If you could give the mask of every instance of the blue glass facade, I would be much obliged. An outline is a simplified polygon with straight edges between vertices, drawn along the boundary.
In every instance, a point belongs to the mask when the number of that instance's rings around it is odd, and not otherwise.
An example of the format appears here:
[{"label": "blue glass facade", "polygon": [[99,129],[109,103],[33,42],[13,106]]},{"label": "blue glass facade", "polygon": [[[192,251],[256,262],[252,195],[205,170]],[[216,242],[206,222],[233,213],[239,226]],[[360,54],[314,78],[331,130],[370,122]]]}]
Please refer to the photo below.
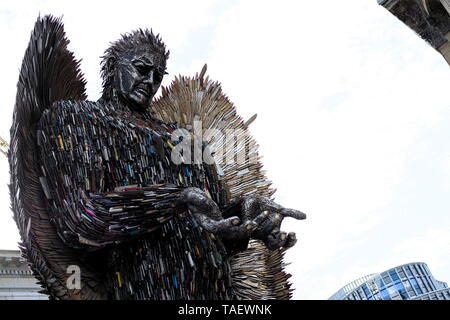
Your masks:
[{"label": "blue glass facade", "polygon": [[399,266],[380,273],[369,275],[354,281],[345,286],[333,295],[329,300],[423,300],[427,299],[436,300],[450,300],[450,289],[445,282],[436,281],[425,263],[416,262]]}]

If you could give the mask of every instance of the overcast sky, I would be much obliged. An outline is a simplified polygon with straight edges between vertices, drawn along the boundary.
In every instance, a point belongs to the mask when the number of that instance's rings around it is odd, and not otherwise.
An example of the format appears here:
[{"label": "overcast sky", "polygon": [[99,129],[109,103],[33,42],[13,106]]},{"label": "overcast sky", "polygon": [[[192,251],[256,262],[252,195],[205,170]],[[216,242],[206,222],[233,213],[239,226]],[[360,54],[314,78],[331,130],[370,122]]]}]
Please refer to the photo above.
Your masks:
[{"label": "overcast sky", "polygon": [[[176,74],[193,75],[207,62],[209,76],[221,82],[225,91],[245,119],[258,112],[258,116],[251,129],[260,144],[266,170],[277,189],[276,200],[281,204],[307,212],[309,218],[304,221],[285,220],[284,230],[297,232],[299,243],[288,252],[287,259],[295,288],[294,299],[326,299],[347,283],[362,276],[413,261],[426,262],[437,280],[450,282],[450,107],[448,96],[450,68],[441,56],[374,0],[320,1],[193,1],[28,1],[1,1],[0,5],[0,34],[2,41],[0,65],[0,104],[3,112],[0,121],[0,135],[8,140],[19,70],[29,36],[39,12],[64,16],[65,29],[77,58],[82,58],[82,69],[87,78],[89,99],[97,100],[101,89],[99,70],[100,57],[110,41],[118,39],[121,34],[137,28],[151,28],[161,35],[171,52],[164,84],[168,85]],[[11,213],[7,185],[9,178],[7,158],[0,154],[0,249],[15,249],[19,236]]]}]

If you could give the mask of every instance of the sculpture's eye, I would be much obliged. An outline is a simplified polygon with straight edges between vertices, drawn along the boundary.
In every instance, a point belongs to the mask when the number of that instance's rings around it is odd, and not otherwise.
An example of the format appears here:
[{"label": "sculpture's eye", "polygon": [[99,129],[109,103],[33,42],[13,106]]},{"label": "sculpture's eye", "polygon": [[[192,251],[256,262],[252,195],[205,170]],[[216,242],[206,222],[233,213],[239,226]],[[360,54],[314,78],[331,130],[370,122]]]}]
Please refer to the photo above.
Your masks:
[{"label": "sculpture's eye", "polygon": [[158,69],[155,69],[155,71],[153,75],[155,80],[157,81],[155,82],[161,82],[163,77],[163,76],[159,71]]},{"label": "sculpture's eye", "polygon": [[133,63],[133,64],[137,70],[141,75],[146,75],[152,70],[152,66],[145,64],[139,61],[137,61]]}]

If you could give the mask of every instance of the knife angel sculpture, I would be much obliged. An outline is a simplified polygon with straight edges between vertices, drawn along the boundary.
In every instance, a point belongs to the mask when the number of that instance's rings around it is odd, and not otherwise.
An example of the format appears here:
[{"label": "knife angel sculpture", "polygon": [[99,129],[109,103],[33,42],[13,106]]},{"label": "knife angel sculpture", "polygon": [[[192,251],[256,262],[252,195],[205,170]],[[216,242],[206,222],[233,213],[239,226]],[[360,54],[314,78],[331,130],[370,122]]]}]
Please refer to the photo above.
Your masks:
[{"label": "knife angel sculpture", "polygon": [[[62,22],[50,15],[37,19],[20,71],[12,125],[9,155],[11,179],[10,189],[13,213],[22,239],[20,248],[43,290],[51,299],[288,299],[291,295],[289,276],[284,270],[283,252],[296,243],[295,234],[282,232],[279,228],[284,217],[304,219],[305,215],[299,211],[282,207],[271,199],[274,192],[265,176],[258,156],[256,143],[249,134],[247,124],[237,114],[233,105],[222,92],[219,84],[205,77],[206,67],[193,78],[177,77],[168,88],[163,88],[161,97],[152,102],[164,75],[169,54],[160,38],[147,30],[140,30],[124,35],[106,50],[102,63],[103,95],[97,102],[88,101],[85,92],[85,82],[79,68],[79,63],[68,49]],[[228,143],[224,133],[234,132],[243,144]],[[220,161],[247,150],[240,161]],[[190,161],[190,155],[202,154],[201,161]],[[199,122],[206,131],[195,132]]]}]

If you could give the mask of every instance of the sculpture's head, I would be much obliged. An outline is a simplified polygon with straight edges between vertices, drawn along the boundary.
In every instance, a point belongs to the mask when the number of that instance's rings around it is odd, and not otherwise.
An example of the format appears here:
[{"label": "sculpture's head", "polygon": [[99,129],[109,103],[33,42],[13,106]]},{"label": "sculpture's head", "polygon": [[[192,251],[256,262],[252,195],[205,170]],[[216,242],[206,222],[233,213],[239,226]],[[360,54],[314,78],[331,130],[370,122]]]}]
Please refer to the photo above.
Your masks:
[{"label": "sculpture's head", "polygon": [[137,111],[145,111],[149,106],[153,98],[161,84],[166,68],[166,64],[169,54],[159,36],[155,36],[151,31],[145,30],[140,30],[127,34],[123,35],[121,39],[113,43],[105,52],[102,62],[103,93],[102,98],[110,101],[117,100],[126,105],[131,109]]}]

